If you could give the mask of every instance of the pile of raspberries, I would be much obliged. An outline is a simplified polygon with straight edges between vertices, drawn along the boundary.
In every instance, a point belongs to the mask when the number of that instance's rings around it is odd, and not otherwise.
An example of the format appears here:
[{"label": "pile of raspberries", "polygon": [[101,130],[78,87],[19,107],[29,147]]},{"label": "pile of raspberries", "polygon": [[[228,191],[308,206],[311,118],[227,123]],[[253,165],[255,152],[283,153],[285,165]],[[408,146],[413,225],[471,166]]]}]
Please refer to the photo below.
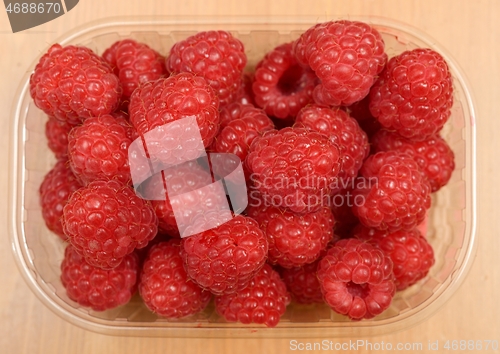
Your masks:
[{"label": "pile of raspberries", "polygon": [[[439,132],[450,116],[453,99],[452,77],[444,57],[430,49],[412,49],[388,59],[380,33],[368,24],[354,21],[333,21],[314,25],[293,42],[282,44],[265,55],[252,71],[248,68],[244,45],[228,31],[203,31],[175,44],[165,56],[145,44],[129,39],[118,41],[99,55],[86,47],[54,44],[40,59],[30,79],[30,93],[36,105],[47,114],[46,133],[48,144],[58,161],[39,187],[41,208],[46,225],[67,244],[61,267],[61,280],[71,300],[99,312],[127,303],[137,290],[148,309],[168,319],[182,318],[202,311],[213,298],[217,313],[228,321],[276,326],[291,301],[302,304],[327,303],[333,310],[354,320],[369,319],[387,310],[395,294],[424,278],[434,263],[434,251],[426,239],[425,224],[432,194],[447,184],[454,169],[454,154]],[[187,117],[195,118],[207,153],[231,153],[241,159],[248,192],[248,208],[215,228],[181,239],[165,184],[178,192],[197,190],[186,202],[188,207],[210,209],[220,196],[203,187],[214,180],[209,167],[193,161],[155,179],[145,187],[165,193],[165,200],[144,200],[133,189],[127,148],[153,129]]]}]

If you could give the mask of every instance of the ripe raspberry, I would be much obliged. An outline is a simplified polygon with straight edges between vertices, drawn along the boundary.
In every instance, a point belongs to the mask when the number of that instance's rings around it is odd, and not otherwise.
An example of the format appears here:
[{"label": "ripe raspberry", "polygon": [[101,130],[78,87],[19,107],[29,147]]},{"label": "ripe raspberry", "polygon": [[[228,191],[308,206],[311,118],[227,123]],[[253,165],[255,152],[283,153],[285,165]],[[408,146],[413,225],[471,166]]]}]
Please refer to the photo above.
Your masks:
[{"label": "ripe raspberry", "polygon": [[335,190],[338,191],[347,188],[351,181],[356,177],[364,159],[368,156],[370,150],[367,135],[361,129],[355,119],[351,118],[346,112],[340,109],[333,109],[316,105],[308,105],[301,110],[297,116],[295,126],[309,129],[320,132],[329,137],[332,142],[338,146],[342,162],[342,167],[339,173],[339,184]]},{"label": "ripe raspberry", "polygon": [[157,220],[151,205],[136,195],[131,188],[114,180],[106,181],[97,180],[92,182],[73,193],[64,207],[62,223],[64,232],[68,237],[69,242],[75,247],[76,251],[84,257],[88,263],[94,266],[105,269],[113,268],[120,264],[126,255],[132,253],[135,248],[145,247],[150,240],[157,234]]},{"label": "ripe raspberry", "polygon": [[68,297],[82,306],[89,307],[96,311],[102,311],[116,307],[128,303],[130,299],[137,289],[138,269],[138,256],[134,253],[127,255],[117,267],[109,270],[104,270],[90,265],[76,250],[72,245],[68,245],[65,250],[65,257],[61,265],[61,281],[66,290]]},{"label": "ripe raspberry", "polygon": [[[221,124],[221,129],[216,137],[211,149],[212,151],[220,153],[231,153],[237,156],[242,161],[244,161],[249,151],[249,147],[255,138],[262,135],[263,132],[274,129],[274,124],[267,116],[263,110],[254,107],[250,105],[242,105],[238,103],[234,103],[225,107],[230,107],[239,106],[239,114],[237,119],[226,121],[224,125]],[[243,165],[247,177],[249,173]]]},{"label": "ripe raspberry", "polygon": [[222,108],[220,112],[220,126],[222,130],[227,125],[232,121],[247,117],[257,117],[258,120],[263,120],[262,116],[268,118],[265,111],[250,104],[245,104],[237,102],[234,102]]},{"label": "ripe raspberry", "polygon": [[182,41],[176,43],[171,49],[170,54],[166,60],[166,66],[170,73],[177,73],[188,72],[205,78],[210,85],[216,92],[222,106],[234,101],[240,89],[243,70],[247,62],[243,44],[229,33],[224,31],[205,31],[189,37]]},{"label": "ripe raspberry", "polygon": [[436,134],[443,126],[450,116],[453,99],[452,77],[447,64],[441,55],[430,49],[420,48],[405,52],[392,58],[388,63],[386,68],[371,90],[369,107],[371,112],[383,126],[392,130],[407,138],[420,139]]},{"label": "ripe raspberry", "polygon": [[70,166],[76,177],[85,185],[92,181],[99,179],[112,179],[117,180],[123,183],[127,183],[131,180],[128,158],[128,148],[132,142],[133,132],[133,128],[128,121],[122,118],[116,118],[110,115],[104,115],[99,117],[94,117],[86,119],[83,124],[74,128],[70,133],[68,139],[68,154]]},{"label": "ripe raspberry", "polygon": [[244,324],[256,323],[259,324],[264,324],[268,327],[275,327],[279,322],[281,316],[285,313],[286,307],[291,301],[291,297],[286,288],[285,284],[276,271],[271,268],[268,264],[265,264],[255,276],[251,280],[247,287],[237,293],[231,294],[226,294],[215,298],[215,304],[217,313],[224,317],[228,322],[240,322]]},{"label": "ripe raspberry", "polygon": [[61,223],[61,219],[63,212],[63,208],[67,202],[72,193],[80,188],[81,185],[69,168],[66,160],[59,160],[56,164],[45,176],[39,188],[40,202],[42,210],[42,215],[48,229],[55,233],[65,241],[67,238],[63,231],[63,227]]},{"label": "ripe raspberry", "polygon": [[245,162],[247,168],[251,175],[251,180],[266,202],[271,205],[284,206],[295,212],[303,213],[316,211],[323,205],[338,182],[337,177],[341,167],[340,153],[338,147],[322,134],[302,128],[285,128],[278,131],[274,130],[266,132],[262,136],[255,139],[251,146]]},{"label": "ripe raspberry", "polygon": [[379,247],[393,262],[393,270],[395,278],[395,284],[398,291],[403,290],[425,277],[434,263],[434,253],[431,246],[417,229],[396,231],[392,233],[368,228],[360,225],[353,231],[353,237],[370,243],[375,246]]},{"label": "ripe raspberry", "polygon": [[147,307],[152,311],[167,318],[180,318],[194,314],[204,309],[209,302],[212,296],[210,292],[204,291],[190,279],[189,279],[183,266],[183,262],[180,253],[180,240],[172,240],[157,244],[150,249],[143,265],[139,285],[139,291],[142,298]]},{"label": "ripe raspberry", "polygon": [[317,277],[317,268],[319,260],[313,263],[289,269],[285,269],[281,272],[283,280],[292,296],[294,301],[300,304],[304,304],[323,303],[323,293],[322,295],[320,284]]},{"label": "ripe raspberry", "polygon": [[430,208],[431,203],[430,194],[430,186],[414,159],[407,154],[395,151],[377,153],[368,157],[360,171],[365,183],[358,183],[353,193],[355,199],[365,201],[356,203],[353,207],[353,211],[363,225],[382,230],[395,231],[399,229],[409,230],[415,227],[425,219],[426,210]]},{"label": "ripe raspberry", "polygon": [[379,130],[381,129],[381,126],[377,119],[373,117],[369,109],[369,95],[362,100],[355,103],[347,107],[347,112],[348,110],[350,116],[357,120],[359,125],[367,135],[370,138]]},{"label": "ripe raspberry", "polygon": [[367,95],[377,76],[382,70],[387,60],[387,56],[384,51],[384,41],[377,30],[362,22],[342,20],[317,24],[305,32],[294,44],[294,52],[300,64],[309,65],[321,81],[321,84],[316,86],[313,93],[313,97],[316,103],[331,106],[349,105],[362,99]]},{"label": "ripe raspberry", "polygon": [[189,73],[184,73],[164,78],[152,82],[145,83],[135,90],[130,99],[129,110],[130,120],[141,136],[157,127],[187,117],[194,116],[199,127],[204,146],[208,147],[212,142],[219,129],[219,101],[214,91],[203,78]]},{"label": "ripe raspberry", "polygon": [[102,56],[113,68],[121,83],[123,88],[123,98],[128,99],[136,88],[141,84],[150,81],[154,81],[166,75],[166,71],[164,62],[165,58],[145,44],[137,42],[131,39],[125,39],[114,43],[111,47],[105,50]]},{"label": "ripe raspberry", "polygon": [[55,155],[57,159],[67,158],[68,138],[69,133],[74,126],[75,125],[66,122],[61,121],[53,117],[49,117],[46,123],[45,128],[45,134],[47,138],[48,142],[48,146]]},{"label": "ripe raspberry", "polygon": [[47,115],[52,116],[62,121],[72,124],[77,124],[86,118],[111,113],[117,108],[122,92],[121,84],[109,65],[101,58],[89,49],[84,47],[70,46],[63,47],[55,43],[40,60],[30,78],[30,93],[37,107],[44,111]]},{"label": "ripe raspberry", "polygon": [[389,307],[396,290],[394,282],[393,267],[392,260],[379,249],[365,242],[355,239],[343,239],[334,244],[327,254],[319,263],[317,273],[319,281],[326,303],[336,312],[349,317],[354,320],[369,319],[380,314]]},{"label": "ripe raspberry", "polygon": [[247,215],[256,220],[266,236],[269,246],[268,262],[272,264],[278,264],[285,268],[291,268],[314,262],[319,257],[321,252],[325,249],[333,237],[334,218],[329,207],[325,206],[315,212],[304,214],[296,214],[288,210],[271,206],[267,206],[263,203],[254,206],[251,202],[247,208]]},{"label": "ripe raspberry", "polygon": [[[168,192],[171,190],[174,196],[179,196],[185,193],[189,193],[189,198],[184,198],[176,201],[174,204],[177,208],[182,207],[182,216],[177,209],[177,217],[181,217],[185,224],[195,224],[199,218],[210,218],[213,211],[227,203],[226,195],[222,185],[214,185],[211,187],[206,187],[212,183],[212,176],[195,161],[191,161],[178,166],[164,170],[161,174],[156,175],[148,180],[140,187],[139,192],[142,196],[158,197],[161,196],[163,200],[151,200],[152,205],[159,220],[159,228],[173,237],[179,237],[179,230],[174,209],[171,203]],[[164,189],[168,185],[169,190]]]},{"label": "ripe raspberry", "polygon": [[183,239],[181,253],[187,273],[195,282],[203,288],[209,290],[216,295],[228,294],[238,292],[247,286],[252,277],[259,271],[265,263],[268,250],[268,244],[266,239],[255,220],[238,214],[232,219],[218,227]]},{"label": "ripe raspberry", "polygon": [[278,118],[283,119],[296,116],[300,109],[312,101],[312,92],[317,82],[317,77],[309,68],[299,65],[293,54],[292,47],[292,43],[286,43],[277,47],[270,52],[257,64],[253,83],[252,87],[256,104],[265,110],[268,115]]},{"label": "ripe raspberry", "polygon": [[414,141],[403,138],[399,134],[385,130],[381,130],[372,137],[372,145],[375,152],[393,150],[403,152],[413,157],[418,164],[421,170],[430,182],[431,192],[435,192],[448,183],[455,167],[454,158],[454,153],[445,141],[438,135],[431,136],[422,141]]}]

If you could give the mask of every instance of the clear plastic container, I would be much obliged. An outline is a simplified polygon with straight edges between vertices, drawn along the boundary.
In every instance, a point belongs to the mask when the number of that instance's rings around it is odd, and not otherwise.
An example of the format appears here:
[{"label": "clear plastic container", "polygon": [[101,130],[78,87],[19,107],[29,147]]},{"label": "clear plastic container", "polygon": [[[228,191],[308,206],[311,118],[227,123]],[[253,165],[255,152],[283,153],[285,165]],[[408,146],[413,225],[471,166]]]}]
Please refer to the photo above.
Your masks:
[{"label": "clear plastic container", "polygon": [[[216,314],[212,305],[196,316],[175,321],[159,318],[146,309],[137,295],[126,305],[101,313],[83,308],[68,298],[60,281],[60,266],[63,256],[64,244],[46,228],[41,215],[38,197],[38,188],[45,174],[55,164],[55,159],[47,147],[44,131],[46,117],[32,102],[28,89],[29,73],[22,79],[12,113],[12,144],[10,198],[11,203],[10,216],[12,247],[19,270],[32,290],[44,304],[62,318],[85,329],[106,334],[118,335],[190,337],[318,338],[368,336],[402,330],[424,320],[436,312],[461,284],[472,262],[476,243],[475,162],[475,112],[469,86],[460,68],[441,46],[425,34],[406,25],[382,18],[353,18],[349,20],[360,20],[371,24],[380,31],[384,39],[389,57],[408,49],[419,47],[430,47],[442,54],[447,60],[454,78],[455,99],[452,116],[441,133],[456,154],[456,169],[449,184],[433,196],[433,206],[430,212],[427,237],[435,250],[436,262],[426,278],[403,292],[397,293],[390,308],[375,319],[354,322],[336,314],[325,305],[290,305],[277,328],[235,323],[227,323]],[[201,30],[220,29],[231,31],[245,44],[250,70],[266,52],[279,44],[293,40],[313,24],[331,19],[276,19],[272,22],[253,18],[168,19],[164,18],[120,18],[103,20],[81,27],[60,38],[59,43],[85,45],[101,54],[104,49],[119,39],[130,38],[145,42],[165,55],[175,42]],[[38,57],[27,72],[33,71]]]}]

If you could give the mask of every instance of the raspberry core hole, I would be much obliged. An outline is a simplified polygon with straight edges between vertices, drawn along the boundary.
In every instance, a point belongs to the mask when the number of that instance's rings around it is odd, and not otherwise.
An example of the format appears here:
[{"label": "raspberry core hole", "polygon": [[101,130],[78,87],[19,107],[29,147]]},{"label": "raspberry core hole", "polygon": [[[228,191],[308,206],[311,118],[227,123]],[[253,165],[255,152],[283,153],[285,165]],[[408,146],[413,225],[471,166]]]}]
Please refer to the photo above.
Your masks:
[{"label": "raspberry core hole", "polygon": [[285,95],[290,95],[297,92],[301,91],[305,83],[302,79],[304,72],[304,68],[297,64],[293,65],[287,69],[285,71],[278,81],[277,87],[280,92]]},{"label": "raspberry core hole", "polygon": [[346,286],[347,290],[350,295],[355,296],[362,298],[364,298],[368,295],[369,291],[369,285],[365,283],[361,284],[357,284],[351,281],[346,284]]}]

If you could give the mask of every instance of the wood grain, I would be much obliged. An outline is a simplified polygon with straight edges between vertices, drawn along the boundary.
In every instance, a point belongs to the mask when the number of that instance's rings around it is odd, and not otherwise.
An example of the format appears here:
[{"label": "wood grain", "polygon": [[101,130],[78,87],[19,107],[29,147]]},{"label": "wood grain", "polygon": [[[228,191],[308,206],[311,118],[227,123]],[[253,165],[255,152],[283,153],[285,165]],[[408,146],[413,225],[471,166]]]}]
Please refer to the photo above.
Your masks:
[{"label": "wood grain", "polygon": [[[500,2],[494,0],[488,1],[445,0],[437,1],[328,1],[278,0],[270,2],[264,0],[242,1],[186,1],[82,0],[73,10],[58,19],[30,30],[15,34],[11,32],[5,12],[0,11],[0,46],[3,52],[0,58],[0,103],[2,118],[0,122],[0,167],[1,199],[0,222],[4,230],[0,245],[0,331],[0,347],[3,353],[178,353],[290,353],[290,340],[183,339],[112,337],[85,331],[67,323],[42,305],[27,287],[16,268],[9,243],[7,221],[9,174],[8,168],[10,127],[9,115],[17,86],[32,60],[69,29],[90,21],[111,16],[134,15],[174,15],[178,17],[196,15],[257,16],[272,21],[275,16],[313,16],[335,18],[348,18],[355,15],[375,15],[396,19],[425,31],[443,45],[460,64],[468,76],[477,104],[477,124],[478,228],[479,244],[474,264],[465,282],[449,302],[444,305],[432,318],[408,330],[370,339],[377,342],[393,343],[422,342],[426,349],[428,341],[463,340],[500,340],[500,307],[497,302],[500,295],[500,261],[498,257],[500,221],[497,211],[499,192],[500,166],[497,153],[500,149],[500,140],[497,136],[500,126],[498,103],[500,95],[500,45],[500,22],[496,17],[500,12]],[[359,350],[364,353],[370,350]]]}]

